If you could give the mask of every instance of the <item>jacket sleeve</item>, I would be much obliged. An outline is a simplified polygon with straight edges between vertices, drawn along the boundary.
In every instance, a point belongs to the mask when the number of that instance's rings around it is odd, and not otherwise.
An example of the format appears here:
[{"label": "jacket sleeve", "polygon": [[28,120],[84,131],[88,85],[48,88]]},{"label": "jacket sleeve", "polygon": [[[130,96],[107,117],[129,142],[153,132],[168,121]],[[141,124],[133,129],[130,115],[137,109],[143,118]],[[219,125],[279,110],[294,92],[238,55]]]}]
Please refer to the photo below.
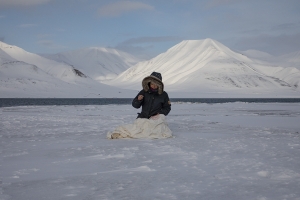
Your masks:
[{"label": "jacket sleeve", "polygon": [[[138,109],[139,108],[140,108],[143,103],[145,97],[144,92],[144,90],[142,90],[136,95],[137,96],[133,99],[132,104],[133,107]],[[142,100],[138,100],[138,97],[139,95],[143,95],[144,97]]]},{"label": "jacket sleeve", "polygon": [[160,111],[159,110],[159,114],[165,114],[163,115],[167,116],[171,110],[171,103],[169,99],[168,95],[166,92],[166,97],[164,98],[164,102]]}]

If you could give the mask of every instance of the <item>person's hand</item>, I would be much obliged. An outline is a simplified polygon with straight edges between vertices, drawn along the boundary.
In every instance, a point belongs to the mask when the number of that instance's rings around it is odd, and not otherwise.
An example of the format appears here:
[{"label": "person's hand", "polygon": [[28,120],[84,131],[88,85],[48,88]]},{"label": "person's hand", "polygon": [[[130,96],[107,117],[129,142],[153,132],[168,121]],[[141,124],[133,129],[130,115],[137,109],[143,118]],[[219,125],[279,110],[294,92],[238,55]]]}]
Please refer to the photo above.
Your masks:
[{"label": "person's hand", "polygon": [[139,101],[143,99],[145,97],[143,95],[139,95],[138,98]]}]

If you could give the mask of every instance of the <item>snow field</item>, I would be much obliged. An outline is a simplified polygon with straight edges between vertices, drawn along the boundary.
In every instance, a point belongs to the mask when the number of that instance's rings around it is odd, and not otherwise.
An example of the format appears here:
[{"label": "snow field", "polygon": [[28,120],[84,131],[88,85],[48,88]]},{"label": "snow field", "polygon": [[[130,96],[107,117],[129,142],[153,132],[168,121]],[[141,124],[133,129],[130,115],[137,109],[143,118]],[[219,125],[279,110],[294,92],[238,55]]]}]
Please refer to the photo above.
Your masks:
[{"label": "snow field", "polygon": [[132,123],[136,117],[137,110],[128,105],[68,106],[29,106],[0,108],[0,185],[0,199],[9,200],[29,199],[33,200],[48,199],[131,199],[199,199],[262,200],[275,199],[300,200],[300,103],[239,103],[209,104],[173,103],[171,113],[166,117],[174,136],[170,139],[154,140],[138,140],[134,139],[112,140],[105,139],[107,132],[122,124]]}]

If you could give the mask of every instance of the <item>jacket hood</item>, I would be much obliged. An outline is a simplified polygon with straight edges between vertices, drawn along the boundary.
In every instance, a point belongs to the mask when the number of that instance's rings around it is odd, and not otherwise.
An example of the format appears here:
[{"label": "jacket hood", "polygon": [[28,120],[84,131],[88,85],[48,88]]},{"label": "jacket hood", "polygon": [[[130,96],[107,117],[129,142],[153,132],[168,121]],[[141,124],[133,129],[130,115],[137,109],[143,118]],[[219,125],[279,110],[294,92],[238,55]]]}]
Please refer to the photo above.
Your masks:
[{"label": "jacket hood", "polygon": [[[159,78],[161,78],[161,74],[156,72],[154,72],[149,76],[145,77],[142,82],[142,86],[145,91],[147,92],[149,89],[149,83],[151,82],[157,85],[158,87],[158,94],[162,94],[164,90],[164,85],[161,79]],[[158,75],[160,76],[157,76]]]}]

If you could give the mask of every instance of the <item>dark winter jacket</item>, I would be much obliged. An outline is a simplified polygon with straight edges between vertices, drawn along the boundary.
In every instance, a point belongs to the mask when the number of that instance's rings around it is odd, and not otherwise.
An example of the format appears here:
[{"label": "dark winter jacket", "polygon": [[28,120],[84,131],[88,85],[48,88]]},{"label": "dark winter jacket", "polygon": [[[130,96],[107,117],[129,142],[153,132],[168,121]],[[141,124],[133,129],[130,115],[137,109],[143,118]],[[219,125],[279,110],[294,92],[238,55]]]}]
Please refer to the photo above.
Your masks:
[{"label": "dark winter jacket", "polygon": [[[138,113],[138,118],[149,118],[157,114],[161,114],[168,115],[171,109],[171,104],[168,95],[165,91],[163,91],[164,87],[160,73],[154,72],[151,75],[143,79],[142,84],[143,88],[134,99],[133,98],[132,105],[133,107],[139,109],[142,105],[142,108],[141,113]],[[152,91],[149,85],[151,81],[152,82],[159,86],[157,91]],[[138,100],[138,95],[142,95],[145,97],[141,100]]]}]

